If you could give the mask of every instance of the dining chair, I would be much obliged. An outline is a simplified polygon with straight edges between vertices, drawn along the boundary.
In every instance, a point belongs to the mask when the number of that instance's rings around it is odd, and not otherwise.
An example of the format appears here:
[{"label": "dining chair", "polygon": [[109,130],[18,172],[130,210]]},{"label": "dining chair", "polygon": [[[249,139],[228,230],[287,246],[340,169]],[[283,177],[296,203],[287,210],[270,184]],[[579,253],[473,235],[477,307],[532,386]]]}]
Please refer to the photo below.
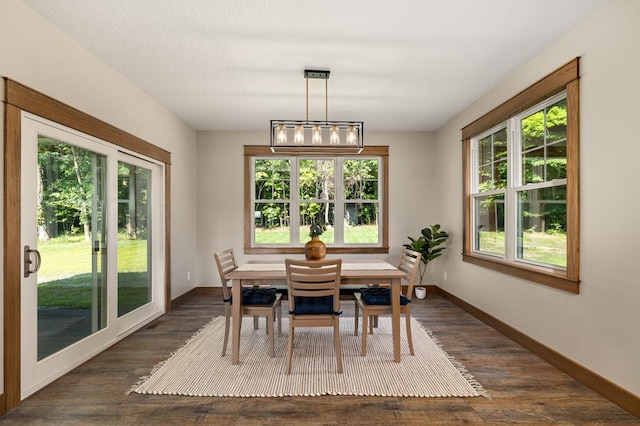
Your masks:
[{"label": "dining chair", "polygon": [[[378,315],[388,315],[392,314],[391,302],[391,289],[388,287],[377,287],[362,288],[359,292],[354,293],[355,299],[355,311],[354,315],[355,329],[354,335],[358,336],[359,311],[362,310],[362,356],[366,356],[367,342],[367,327],[370,334],[373,334],[374,324],[373,317],[377,319]],[[406,325],[406,332],[410,353],[413,357],[414,352],[411,329],[411,313],[410,306],[413,290],[414,283],[418,272],[421,259],[421,253],[408,249],[404,248],[401,254],[401,258],[397,268],[406,274],[406,281],[408,282],[406,294],[400,294],[400,312],[405,315]]]},{"label": "dining chair", "polygon": [[295,334],[295,328],[300,327],[333,327],[334,346],[337,362],[338,374],[343,372],[342,356],[339,327],[339,318],[342,313],[340,309],[340,286],[342,259],[333,260],[313,261],[285,259],[286,277],[288,288],[289,320],[289,336],[287,358],[287,374],[291,374]]},{"label": "dining chair", "polygon": [[[270,357],[275,357],[274,344],[274,332],[273,328],[274,318],[277,318],[278,330],[279,335],[282,336],[281,320],[282,316],[281,301],[281,294],[277,294],[275,289],[259,287],[242,287],[242,307],[241,311],[242,315],[254,315],[254,329],[258,329],[258,317],[262,316],[266,317],[267,331],[269,338]],[[228,343],[230,326],[232,311],[232,299],[231,290],[228,284],[229,280],[226,276],[238,267],[235,255],[233,249],[228,249],[214,253],[214,256],[222,284],[223,294],[223,298],[225,309],[225,331],[222,350],[222,356],[225,356]]]}]

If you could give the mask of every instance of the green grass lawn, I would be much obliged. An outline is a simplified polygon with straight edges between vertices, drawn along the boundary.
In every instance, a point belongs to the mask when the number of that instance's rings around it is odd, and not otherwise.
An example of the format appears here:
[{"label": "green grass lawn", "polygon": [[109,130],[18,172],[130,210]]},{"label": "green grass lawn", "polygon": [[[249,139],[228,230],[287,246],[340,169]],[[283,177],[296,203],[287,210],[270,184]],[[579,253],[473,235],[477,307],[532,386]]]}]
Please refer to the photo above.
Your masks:
[{"label": "green grass lawn", "polygon": [[[545,264],[566,267],[566,234],[549,234],[541,232],[525,232],[523,238],[523,251],[522,256],[524,260]],[[500,255],[504,254],[505,240],[504,232],[480,232],[480,246],[483,251]]]},{"label": "green grass lawn", "polygon": [[39,284],[54,280],[67,278],[79,274],[91,272],[91,243],[84,240],[84,236],[74,236],[72,237],[64,237],[54,238],[47,241],[38,243],[38,249],[42,258],[42,263],[38,275],[38,280]]},{"label": "green grass lawn", "polygon": [[[92,288],[92,274],[79,274],[69,278],[56,280],[38,285],[38,307],[70,309],[91,309],[93,293]],[[145,272],[130,272],[128,273],[120,273],[118,279],[118,309],[120,316],[150,301],[149,289],[147,285],[149,275]]]},{"label": "green grass lawn", "polygon": [[[348,227],[345,230],[345,242],[356,244],[374,244],[378,242],[377,225],[362,225],[358,226]],[[289,244],[289,228],[283,227],[269,229],[257,228],[255,234],[256,244]],[[334,241],[334,231],[330,228],[321,235],[321,240],[327,244],[332,244]],[[303,244],[309,240],[309,226],[304,226],[300,228],[300,243]]]},{"label": "green grass lawn", "polygon": [[[81,236],[55,238],[37,245],[42,257],[42,264],[38,276],[38,305],[44,307],[52,307],[76,309],[87,309],[91,307],[92,289],[91,262],[91,244]],[[127,312],[149,301],[148,278],[146,270],[147,254],[147,240],[132,240],[121,236],[118,241],[118,293],[120,313]],[[566,267],[566,234],[524,233],[525,248],[523,255],[525,260]],[[353,226],[345,230],[345,240],[351,243],[377,243],[377,226]],[[287,227],[261,231],[256,233],[257,244],[289,244],[289,233]],[[502,254],[504,245],[504,232],[482,232],[481,237],[481,246],[484,251]],[[329,229],[320,237],[324,242],[330,244],[334,241],[333,230]],[[300,229],[301,243],[308,241],[308,226]]]},{"label": "green grass lawn", "polygon": [[[72,237],[61,237],[38,243],[38,249],[42,258],[42,263],[38,275],[39,284],[84,273],[90,273],[92,269],[92,243],[85,241],[83,236],[74,236]],[[121,236],[118,240],[118,272],[133,272],[146,270],[147,255],[146,248],[147,240],[132,240]]]},{"label": "green grass lawn", "polygon": [[[38,306],[43,307],[77,309],[91,309],[92,297],[92,252],[91,243],[85,241],[83,236],[55,238],[38,244],[38,249],[41,254],[42,262],[41,268],[38,274]],[[147,240],[132,240],[121,236],[118,241],[118,304],[121,314],[149,302],[148,275],[146,271],[147,255]]]}]

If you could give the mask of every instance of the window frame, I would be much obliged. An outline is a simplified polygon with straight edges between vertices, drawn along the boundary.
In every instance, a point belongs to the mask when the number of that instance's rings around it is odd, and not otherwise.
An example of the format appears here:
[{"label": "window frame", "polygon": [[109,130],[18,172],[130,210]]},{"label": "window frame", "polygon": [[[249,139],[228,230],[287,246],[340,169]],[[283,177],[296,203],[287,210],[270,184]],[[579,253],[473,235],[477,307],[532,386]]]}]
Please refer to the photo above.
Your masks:
[{"label": "window frame", "polygon": [[[579,293],[579,229],[580,225],[579,204],[579,57],[571,61],[550,74],[483,116],[461,129],[463,148],[463,261],[552,287],[574,293]],[[533,107],[566,90],[567,114],[567,183],[567,266],[563,269],[534,264],[517,259],[502,258],[492,255],[484,254],[474,250],[473,221],[473,203],[474,161],[472,151],[473,139],[506,125],[509,120],[516,119]],[[504,214],[515,214],[516,206],[509,206],[512,211]],[[510,164],[509,173],[513,172]],[[514,156],[512,151],[508,157]],[[516,232],[515,228],[510,232]]]},{"label": "window frame", "polygon": [[310,158],[335,157],[347,159],[352,159],[376,157],[380,158],[379,172],[380,176],[379,189],[379,202],[381,215],[380,246],[372,246],[352,244],[346,245],[329,245],[326,250],[330,254],[365,254],[388,253],[389,249],[388,236],[388,195],[389,191],[388,154],[388,146],[377,146],[365,147],[360,154],[350,154],[333,151],[302,152],[298,154],[288,153],[273,153],[268,146],[244,145],[244,253],[249,254],[289,254],[304,253],[304,245],[296,246],[256,246],[252,245],[253,211],[252,197],[253,187],[253,158],[282,158],[286,157],[299,158]]}]

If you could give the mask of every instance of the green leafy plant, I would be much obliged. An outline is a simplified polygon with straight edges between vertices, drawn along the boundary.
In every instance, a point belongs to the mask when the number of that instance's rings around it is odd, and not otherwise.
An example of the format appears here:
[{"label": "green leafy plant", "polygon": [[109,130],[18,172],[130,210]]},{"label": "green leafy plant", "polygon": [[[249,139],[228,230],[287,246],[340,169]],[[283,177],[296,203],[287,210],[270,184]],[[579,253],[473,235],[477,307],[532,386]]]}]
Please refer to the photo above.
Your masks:
[{"label": "green leafy plant", "polygon": [[441,256],[446,247],[438,247],[446,242],[449,236],[447,232],[440,230],[440,224],[435,224],[421,230],[421,236],[416,239],[408,237],[412,242],[409,244],[404,244],[403,247],[422,253],[420,269],[420,286],[422,286],[423,280],[427,265],[433,260]]},{"label": "green leafy plant", "polygon": [[326,223],[322,223],[319,221],[317,221],[310,225],[310,230],[309,235],[312,239],[314,237],[318,237],[321,235],[326,231],[327,227]]}]

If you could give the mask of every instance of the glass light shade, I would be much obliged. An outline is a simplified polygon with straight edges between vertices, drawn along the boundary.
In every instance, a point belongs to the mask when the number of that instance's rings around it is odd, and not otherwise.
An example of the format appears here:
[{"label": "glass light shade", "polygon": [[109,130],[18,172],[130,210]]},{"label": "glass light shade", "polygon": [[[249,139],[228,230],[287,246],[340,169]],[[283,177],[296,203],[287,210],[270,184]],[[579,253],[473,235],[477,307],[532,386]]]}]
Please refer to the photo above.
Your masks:
[{"label": "glass light shade", "polygon": [[278,125],[277,138],[277,143],[280,144],[286,144],[287,142],[287,135],[285,126],[283,124],[279,124],[281,125]]},{"label": "glass light shade", "polygon": [[333,144],[340,144],[340,138],[338,128],[337,126],[333,125],[332,127],[331,125],[330,138],[330,143]]},{"label": "glass light shade", "polygon": [[312,144],[322,144],[322,137],[321,130],[319,125],[315,125],[313,128],[312,135]]},{"label": "glass light shade", "polygon": [[294,143],[299,144],[303,144],[304,142],[304,131],[302,125],[298,125],[295,127],[294,138]]},{"label": "glass light shade", "polygon": [[354,126],[349,126],[347,132],[347,143],[351,145],[355,145],[357,141],[357,136],[356,131],[354,128]]}]

